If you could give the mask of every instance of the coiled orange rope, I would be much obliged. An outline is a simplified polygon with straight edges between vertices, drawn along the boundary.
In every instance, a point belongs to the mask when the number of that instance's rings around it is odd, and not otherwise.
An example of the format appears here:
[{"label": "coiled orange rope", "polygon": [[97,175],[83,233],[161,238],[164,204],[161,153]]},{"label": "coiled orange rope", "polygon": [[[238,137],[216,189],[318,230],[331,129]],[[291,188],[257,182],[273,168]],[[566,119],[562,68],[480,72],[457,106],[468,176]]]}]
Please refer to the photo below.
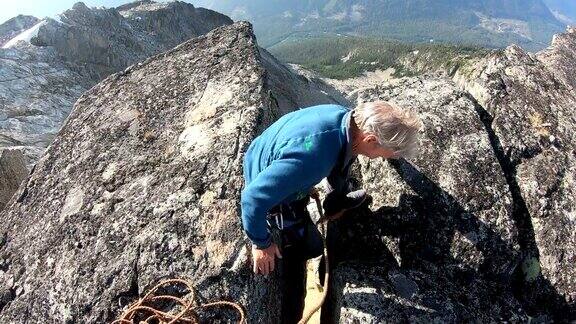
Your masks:
[{"label": "coiled orange rope", "polygon": [[[183,279],[170,279],[162,281],[151,289],[144,297],[135,302],[116,320],[111,324],[133,324],[137,316],[143,318],[147,315],[149,316],[138,323],[151,323],[153,322],[163,324],[192,323],[200,323],[197,311],[203,309],[214,307],[232,307],[240,314],[240,324],[246,324],[245,313],[241,305],[235,302],[225,301],[218,301],[197,305],[196,306],[195,295],[192,284],[188,281]],[[189,292],[190,297],[186,299],[170,295],[154,295],[160,288],[169,285],[183,285]],[[177,314],[173,314],[159,310],[154,307],[154,303],[160,301],[171,301],[176,303],[181,306],[182,310]]]}]

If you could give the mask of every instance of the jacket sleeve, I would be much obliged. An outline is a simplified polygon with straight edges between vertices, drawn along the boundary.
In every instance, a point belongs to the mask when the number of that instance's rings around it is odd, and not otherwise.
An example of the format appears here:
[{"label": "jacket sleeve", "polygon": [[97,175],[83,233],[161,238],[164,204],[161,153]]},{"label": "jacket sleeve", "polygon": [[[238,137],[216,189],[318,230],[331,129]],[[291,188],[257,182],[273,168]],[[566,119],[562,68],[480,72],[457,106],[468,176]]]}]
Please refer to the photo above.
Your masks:
[{"label": "jacket sleeve", "polygon": [[259,248],[267,248],[271,243],[271,238],[267,228],[266,217],[268,211],[291,195],[295,193],[307,190],[317,183],[326,176],[335,161],[336,156],[333,151],[337,152],[337,148],[325,147],[320,150],[310,150],[299,148],[303,145],[293,144],[291,148],[284,150],[280,157],[272,162],[269,166],[259,173],[255,179],[243,189],[241,196],[242,224],[249,239]]}]

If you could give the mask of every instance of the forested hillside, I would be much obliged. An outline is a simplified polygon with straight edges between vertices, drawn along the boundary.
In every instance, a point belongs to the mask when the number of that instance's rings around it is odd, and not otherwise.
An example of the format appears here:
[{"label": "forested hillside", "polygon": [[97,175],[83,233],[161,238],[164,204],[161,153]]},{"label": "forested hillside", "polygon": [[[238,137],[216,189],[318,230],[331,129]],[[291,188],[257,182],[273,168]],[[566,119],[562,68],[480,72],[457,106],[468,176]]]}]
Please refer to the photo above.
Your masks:
[{"label": "forested hillside", "polygon": [[329,78],[344,79],[361,75],[365,71],[383,70],[389,68],[394,68],[396,76],[413,75],[424,69],[429,70],[440,69],[447,72],[465,63],[467,59],[482,56],[490,51],[479,47],[435,44],[408,44],[394,41],[390,41],[371,38],[349,37],[324,37],[322,38],[310,38],[305,40],[284,42],[269,49],[275,56],[285,62],[298,64]]}]

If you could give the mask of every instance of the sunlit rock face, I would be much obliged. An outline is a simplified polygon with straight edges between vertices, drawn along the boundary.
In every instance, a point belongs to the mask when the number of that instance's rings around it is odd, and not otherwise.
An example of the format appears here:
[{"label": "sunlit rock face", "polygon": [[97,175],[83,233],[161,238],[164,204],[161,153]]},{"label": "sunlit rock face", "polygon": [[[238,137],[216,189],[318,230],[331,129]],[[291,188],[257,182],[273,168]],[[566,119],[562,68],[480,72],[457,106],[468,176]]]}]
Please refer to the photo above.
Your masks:
[{"label": "sunlit rock face", "polygon": [[[323,103],[345,102],[335,91],[332,98],[319,90],[306,79],[295,75],[258,46],[249,23],[237,23],[228,27],[222,27],[109,77],[81,96],[61,130],[5,210],[0,231],[1,289],[0,322],[44,321],[101,323],[113,320],[129,302],[135,300],[160,279],[168,277],[187,277],[193,281],[201,300],[230,299],[240,302],[245,308],[250,323],[275,323],[279,317],[279,296],[276,278],[253,277],[249,256],[250,245],[241,230],[239,200],[242,187],[242,157],[251,140],[270,123],[284,113],[300,107]],[[222,311],[208,316],[207,321],[239,319],[233,312]]]},{"label": "sunlit rock face", "polygon": [[566,33],[555,35],[549,48],[538,53],[537,55],[538,60],[542,62],[555,77],[566,85],[576,90],[576,79],[574,76],[576,68],[576,28],[572,27],[573,28],[568,28]]}]

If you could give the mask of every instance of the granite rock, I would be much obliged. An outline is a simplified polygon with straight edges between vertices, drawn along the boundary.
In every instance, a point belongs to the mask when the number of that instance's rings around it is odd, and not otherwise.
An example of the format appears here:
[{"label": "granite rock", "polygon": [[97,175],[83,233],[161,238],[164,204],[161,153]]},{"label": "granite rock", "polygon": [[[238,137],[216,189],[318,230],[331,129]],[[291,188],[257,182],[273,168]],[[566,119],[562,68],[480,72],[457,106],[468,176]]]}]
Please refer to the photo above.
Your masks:
[{"label": "granite rock", "polygon": [[[204,36],[192,39],[167,52],[157,55],[109,77],[81,96],[57,136],[7,207],[0,230],[3,240],[0,249],[1,270],[0,277],[0,322],[44,321],[96,323],[108,322],[117,317],[124,307],[162,278],[186,277],[194,281],[200,300],[230,299],[242,303],[247,313],[249,323],[275,323],[279,317],[279,296],[275,277],[254,277],[249,257],[250,245],[241,228],[239,199],[243,184],[241,159],[251,140],[270,123],[284,113],[308,105],[336,102],[304,79],[295,75],[258,46],[250,25],[242,22],[216,29]],[[206,320],[227,322],[239,318],[231,312],[222,311],[217,314],[205,313]]]},{"label": "granite rock", "polygon": [[[566,303],[572,311],[576,312],[576,216],[576,184],[574,177],[576,166],[576,117],[575,66],[576,34],[570,27],[567,32],[555,37],[551,47],[539,53],[528,53],[516,46],[512,46],[501,52],[496,53],[478,62],[456,76],[456,81],[476,98],[484,116],[500,143],[501,150],[506,156],[504,165],[508,175],[507,179],[512,193],[520,203],[515,207],[518,218],[517,225],[521,232],[522,268],[526,279],[534,286],[542,286],[542,282],[550,283],[552,292],[562,296],[558,302]],[[538,295],[529,298],[532,308],[539,308],[544,303]]]},{"label": "granite rock", "polygon": [[[556,36],[551,47],[539,53],[529,53],[516,46],[468,61],[452,74],[440,73],[402,79],[349,92],[351,100],[386,100],[417,111],[424,122],[420,154],[412,160],[373,161],[361,159],[354,172],[360,183],[372,195],[372,206],[365,206],[329,226],[329,241],[333,271],[329,303],[323,309],[324,320],[336,322],[463,322],[479,320],[483,322],[553,322],[569,322],[576,319],[576,224],[574,216],[576,142],[574,133],[576,117],[574,30],[569,28],[566,33]],[[427,302],[418,295],[429,293]]]}]

